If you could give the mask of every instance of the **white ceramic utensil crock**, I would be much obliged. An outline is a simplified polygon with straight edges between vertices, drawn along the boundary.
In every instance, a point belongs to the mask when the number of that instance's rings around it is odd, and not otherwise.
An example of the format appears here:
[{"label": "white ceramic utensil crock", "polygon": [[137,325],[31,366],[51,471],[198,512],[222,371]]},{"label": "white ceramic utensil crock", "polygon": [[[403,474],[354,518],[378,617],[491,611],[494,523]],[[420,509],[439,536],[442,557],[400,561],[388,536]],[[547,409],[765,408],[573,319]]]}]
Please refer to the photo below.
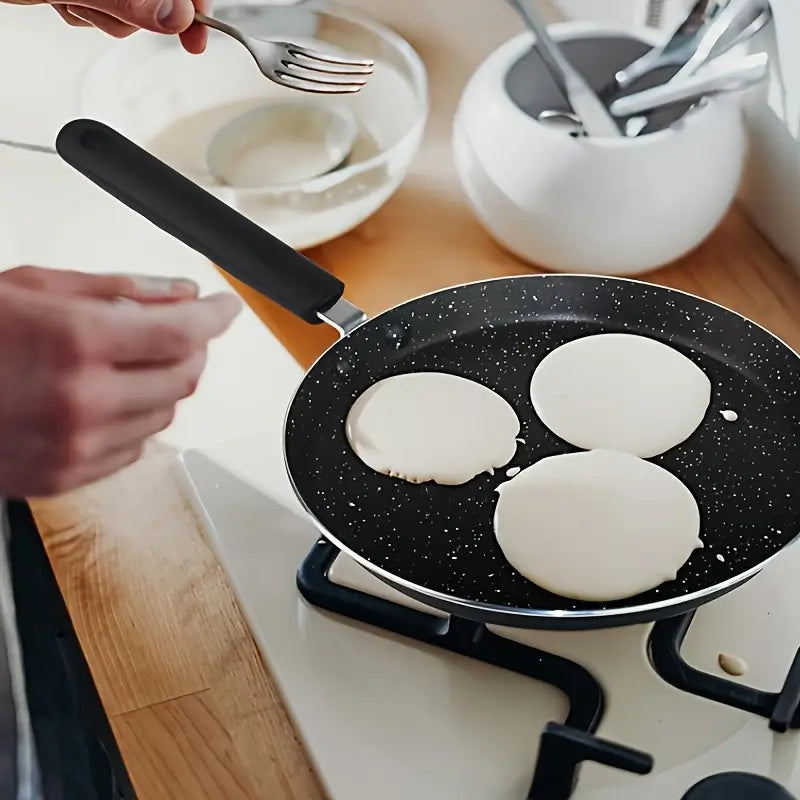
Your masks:
[{"label": "white ceramic utensil crock", "polygon": [[[500,244],[528,262],[551,271],[622,275],[643,273],[674,260],[698,246],[718,224],[734,199],[741,176],[746,148],[746,138],[738,96],[723,96],[707,99],[687,112],[686,107],[659,112],[651,124],[662,129],[633,138],[576,138],[563,131],[538,122],[535,115],[546,108],[565,108],[565,102],[533,49],[534,37],[525,32],[497,49],[480,65],[464,90],[454,123],[453,146],[458,175],[477,217]],[[552,25],[552,34],[597,90],[618,70],[645,51],[656,40],[651,32],[626,33],[585,22]]]}]

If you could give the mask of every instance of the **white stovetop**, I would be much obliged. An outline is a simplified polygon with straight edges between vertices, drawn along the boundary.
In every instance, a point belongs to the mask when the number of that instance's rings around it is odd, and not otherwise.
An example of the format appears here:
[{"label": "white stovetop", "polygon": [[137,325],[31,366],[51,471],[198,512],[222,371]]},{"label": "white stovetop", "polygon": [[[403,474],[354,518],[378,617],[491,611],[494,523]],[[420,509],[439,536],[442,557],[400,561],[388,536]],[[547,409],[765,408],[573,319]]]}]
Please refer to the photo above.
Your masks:
[{"label": "white stovetop", "polygon": [[[564,721],[565,705],[557,691],[527,679],[314,610],[296,594],[294,572],[318,537],[286,490],[282,461],[267,439],[251,437],[187,452],[184,457],[189,483],[206,523],[207,532],[229,574],[258,643],[281,688],[295,722],[332,800],[407,800],[521,800],[530,781],[541,731],[548,720]],[[607,692],[608,707],[600,735],[651,752],[657,763],[653,774],[645,778],[594,766],[584,767],[575,800],[675,800],[700,778],[725,770],[744,770],[771,776],[800,797],[800,734],[772,735],[765,720],[679,693],[655,676],[644,657],[648,625],[615,630],[569,633],[501,630],[503,634],[579,661],[599,679]],[[795,547],[763,574],[734,593],[699,611],[683,649],[691,664],[721,676],[716,656],[723,651],[743,657],[751,669],[741,681],[772,691],[779,690],[800,639],[800,547]],[[334,571],[335,581],[407,602],[350,561]]]},{"label": "white stovetop", "polygon": [[[302,518],[283,470],[280,447],[283,413],[301,371],[250,310],[245,310],[225,337],[213,344],[206,372],[196,395],[183,403],[173,426],[160,437],[186,453],[187,492],[197,488],[209,535],[231,577],[260,646],[283,691],[292,714],[332,800],[467,800],[519,800],[529,782],[540,731],[547,720],[563,718],[563,702],[556,692],[527,679],[351,624],[309,608],[296,594],[293,574],[316,535]],[[657,771],[647,779],[589,766],[583,770],[577,800],[674,800],[703,775],[727,769],[745,769],[774,776],[800,796],[797,734],[773,736],[763,720],[679,694],[654,677],[642,658],[646,628],[602,632],[515,634],[538,645],[583,662],[605,683],[610,705],[600,734],[652,752]],[[192,276],[206,293],[228,287],[208,263],[114,201],[54,157],[0,149],[0,268],[28,262],[58,267]],[[51,144],[60,125],[75,115],[74,91],[82,69],[112,41],[92,31],[67,28],[49,7],[0,7],[0,74],[15,77],[0,85],[0,136]],[[752,666],[746,681],[776,691],[800,639],[800,547],[764,575],[700,613],[685,647],[695,664],[714,671],[717,652],[727,651],[743,657]],[[338,580],[394,596],[351,563],[336,571]],[[261,431],[257,437],[240,438],[245,431]]]}]

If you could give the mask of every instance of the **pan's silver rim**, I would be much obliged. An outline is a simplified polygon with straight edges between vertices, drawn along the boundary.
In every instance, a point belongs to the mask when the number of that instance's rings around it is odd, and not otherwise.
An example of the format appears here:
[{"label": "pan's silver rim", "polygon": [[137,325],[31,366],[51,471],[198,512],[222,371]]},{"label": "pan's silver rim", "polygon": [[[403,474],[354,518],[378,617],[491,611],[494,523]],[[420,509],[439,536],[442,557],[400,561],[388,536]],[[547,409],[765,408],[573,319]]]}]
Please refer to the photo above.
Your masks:
[{"label": "pan's silver rim", "polygon": [[610,619],[632,616],[648,617],[675,606],[700,605],[706,597],[720,595],[735,588],[764,569],[787,549],[800,543],[800,531],[778,551],[746,571],[699,591],[662,601],[635,606],[581,610],[543,609],[530,609],[472,601],[426,588],[376,566],[342,542],[324,526],[307,504],[298,489],[288,463],[286,448],[288,417],[297,395],[307,376],[311,374],[321,359],[364,324],[378,320],[403,305],[459,288],[502,281],[506,282],[562,278],[586,278],[611,283],[632,283],[687,297],[723,310],[760,329],[799,359],[800,354],[786,342],[763,326],[719,303],[685,291],[633,278],[577,273],[545,273],[543,274],[507,276],[474,281],[447,287],[413,297],[370,318],[346,334],[320,354],[300,380],[286,409],[283,428],[283,457],[285,469],[294,494],[323,537],[369,572],[399,590],[408,589],[410,593],[439,600],[437,607],[454,607],[476,610],[486,614],[495,614],[499,617],[527,619],[532,618],[578,620],[595,618]]}]

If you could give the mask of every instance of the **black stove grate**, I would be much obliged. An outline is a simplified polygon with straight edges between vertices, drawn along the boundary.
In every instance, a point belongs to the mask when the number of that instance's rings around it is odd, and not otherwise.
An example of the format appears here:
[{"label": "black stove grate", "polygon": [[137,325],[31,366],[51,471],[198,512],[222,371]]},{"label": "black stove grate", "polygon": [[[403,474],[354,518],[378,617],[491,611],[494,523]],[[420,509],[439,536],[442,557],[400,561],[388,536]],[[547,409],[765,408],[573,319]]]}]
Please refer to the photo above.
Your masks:
[{"label": "black stove grate", "polygon": [[[341,551],[325,539],[318,540],[297,572],[297,588],[308,602],[327,611],[542,681],[562,690],[570,704],[564,724],[549,722],[541,736],[539,754],[526,800],[567,800],[572,796],[581,762],[592,761],[637,774],[648,774],[653,768],[651,755],[594,736],[603,716],[605,699],[602,687],[585,668],[565,658],[506,639],[488,630],[485,624],[452,616],[444,617],[411,608],[330,581],[329,572]],[[800,649],[794,659],[781,692],[770,693],[703,672],[688,665],[681,656],[681,647],[695,615],[694,611],[654,623],[648,641],[648,653],[653,668],[660,677],[680,690],[767,718],[773,731],[781,732],[800,727]],[[724,797],[728,800],[761,800],[794,800],[783,788],[761,777],[742,773],[726,773],[706,779],[688,791],[682,800]]]},{"label": "black stove grate", "polygon": [[649,755],[594,736],[604,712],[604,694],[601,686],[587,670],[568,659],[515,642],[493,633],[483,624],[452,616],[443,618],[333,583],[327,575],[341,551],[322,538],[314,546],[298,571],[296,584],[304,598],[313,605],[358,621],[545,682],[561,690],[569,700],[569,712],[563,725],[550,723],[542,735],[539,755],[527,800],[567,800],[572,795],[580,763],[589,760],[644,775],[652,769],[653,761]]},{"label": "black stove grate", "polygon": [[681,655],[681,647],[693,620],[695,611],[677,617],[655,622],[648,641],[648,656],[657,674],[668,683],[685,692],[764,717],[769,720],[770,729],[780,733],[800,728],[800,648],[793,660],[781,691],[776,693],[755,689],[730,680],[707,673],[690,666]]}]

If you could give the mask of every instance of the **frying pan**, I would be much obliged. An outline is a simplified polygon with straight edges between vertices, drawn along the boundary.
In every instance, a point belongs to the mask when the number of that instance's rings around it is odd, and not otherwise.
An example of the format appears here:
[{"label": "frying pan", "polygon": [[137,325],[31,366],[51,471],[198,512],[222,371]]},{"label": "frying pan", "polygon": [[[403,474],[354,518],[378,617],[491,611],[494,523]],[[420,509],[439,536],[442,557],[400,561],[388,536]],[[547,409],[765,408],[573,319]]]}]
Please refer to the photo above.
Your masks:
[{"label": "frying pan", "polygon": [[[473,620],[523,627],[578,628],[613,626],[658,619],[690,610],[741,585],[797,538],[800,520],[799,356],[772,334],[734,312],[694,296],[632,280],[589,276],[549,275],[502,278],[448,288],[407,302],[370,319],[343,298],[344,285],[335,278],[110,128],[92,120],[74,120],[60,131],[56,147],[63,159],[122,202],[310,324],[325,322],[338,329],[342,338],[320,357],[303,379],[289,407],[285,423],[285,463],[296,493],[324,536],[385,583],[430,606]],[[413,485],[371,471],[350,451],[343,424],[352,402],[371,384],[388,376],[415,370],[445,371],[481,382],[507,399],[521,418],[523,441],[511,465],[527,466],[544,457],[576,450],[543,427],[528,398],[532,370],[549,351],[571,339],[601,332],[642,334],[671,345],[697,363],[712,380],[712,403],[701,426],[686,442],[653,460],[684,480],[699,502],[704,548],[694,552],[675,580],[623,601],[604,603],[578,602],[549,593],[518,574],[504,559],[493,534],[494,489],[505,479],[505,471],[479,476],[463,486]],[[727,422],[719,412],[729,407],[739,414],[737,423]]]}]

